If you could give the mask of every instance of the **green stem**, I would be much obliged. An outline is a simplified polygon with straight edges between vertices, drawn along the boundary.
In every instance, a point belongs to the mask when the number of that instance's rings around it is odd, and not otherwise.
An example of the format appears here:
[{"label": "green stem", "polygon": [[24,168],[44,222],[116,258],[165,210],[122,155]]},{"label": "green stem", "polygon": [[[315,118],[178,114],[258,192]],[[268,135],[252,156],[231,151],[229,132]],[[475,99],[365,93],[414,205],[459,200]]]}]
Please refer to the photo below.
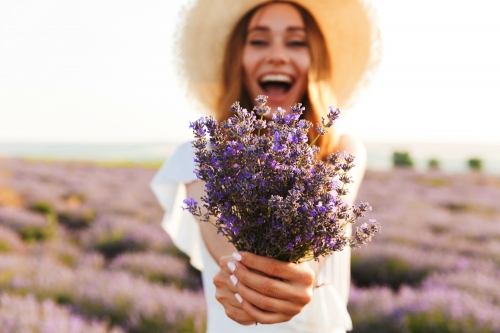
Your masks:
[{"label": "green stem", "polygon": [[[261,130],[259,127],[258,132],[258,136],[260,136],[260,130]],[[263,120],[263,115],[261,115],[260,120]],[[261,107],[265,104],[261,105],[258,106]]]},{"label": "green stem", "polygon": [[[309,147],[313,147],[312,146],[317,140],[320,136],[320,134],[318,134],[316,138],[309,144]],[[304,157],[305,156],[302,156],[299,161],[297,166],[299,167]]]},{"label": "green stem", "polygon": [[320,134],[318,134],[316,138],[309,144],[309,147],[311,147],[317,140],[320,136]]},{"label": "green stem", "polygon": [[[344,229],[345,225],[346,226],[354,220],[354,217],[352,217],[347,220],[346,221],[341,227],[341,229]],[[345,187],[345,183],[342,183],[342,192],[343,192]],[[341,196],[339,196],[338,200],[340,200]],[[344,172],[343,175],[344,175],[348,172]]]}]

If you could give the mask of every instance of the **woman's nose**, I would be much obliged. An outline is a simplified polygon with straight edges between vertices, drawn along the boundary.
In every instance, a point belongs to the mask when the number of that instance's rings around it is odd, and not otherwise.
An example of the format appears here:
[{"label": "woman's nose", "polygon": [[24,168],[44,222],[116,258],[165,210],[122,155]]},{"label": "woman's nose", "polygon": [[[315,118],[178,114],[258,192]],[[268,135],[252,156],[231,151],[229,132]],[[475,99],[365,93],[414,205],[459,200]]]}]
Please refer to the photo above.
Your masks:
[{"label": "woman's nose", "polygon": [[271,44],[271,46],[269,50],[268,61],[273,64],[275,65],[284,64],[288,62],[289,60],[288,53],[287,55],[286,45],[282,42],[281,42],[276,41]]}]

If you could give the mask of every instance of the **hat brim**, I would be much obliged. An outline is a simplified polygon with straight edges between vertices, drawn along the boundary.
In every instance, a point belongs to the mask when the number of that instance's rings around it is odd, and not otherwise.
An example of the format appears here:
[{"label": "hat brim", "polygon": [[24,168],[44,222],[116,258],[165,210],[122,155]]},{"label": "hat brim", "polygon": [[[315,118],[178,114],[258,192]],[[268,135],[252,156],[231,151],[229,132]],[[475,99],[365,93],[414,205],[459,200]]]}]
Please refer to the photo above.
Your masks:
[{"label": "hat brim", "polygon": [[[201,105],[209,110],[214,110],[222,88],[222,75],[224,54],[229,37],[235,25],[248,11],[257,6],[269,2],[277,2],[273,0],[197,0],[193,5],[185,9],[182,15],[183,19],[177,34],[177,58],[180,77],[186,82],[189,93],[195,97]],[[329,85],[336,99],[337,106],[344,107],[348,105],[356,91],[368,82],[371,76],[370,74],[379,62],[379,34],[375,22],[373,10],[366,4],[359,0],[291,0],[309,11],[316,21],[324,36],[330,59],[331,69]]]}]

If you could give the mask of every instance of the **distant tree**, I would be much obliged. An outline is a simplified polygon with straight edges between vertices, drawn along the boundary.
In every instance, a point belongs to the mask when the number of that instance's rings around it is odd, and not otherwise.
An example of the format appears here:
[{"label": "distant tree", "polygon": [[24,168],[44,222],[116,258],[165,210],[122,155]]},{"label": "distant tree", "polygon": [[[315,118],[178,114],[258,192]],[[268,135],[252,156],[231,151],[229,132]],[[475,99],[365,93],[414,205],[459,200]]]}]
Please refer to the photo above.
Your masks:
[{"label": "distant tree", "polygon": [[392,161],[393,159],[393,165],[397,167],[413,167],[414,163],[409,153],[407,152],[395,152],[394,151]]},{"label": "distant tree", "polygon": [[434,158],[433,158],[428,161],[428,167],[429,169],[433,169],[435,170],[440,168],[440,164],[438,160]]},{"label": "distant tree", "polygon": [[475,171],[481,171],[482,169],[482,160],[478,158],[470,158],[468,161],[468,165],[470,170]]}]

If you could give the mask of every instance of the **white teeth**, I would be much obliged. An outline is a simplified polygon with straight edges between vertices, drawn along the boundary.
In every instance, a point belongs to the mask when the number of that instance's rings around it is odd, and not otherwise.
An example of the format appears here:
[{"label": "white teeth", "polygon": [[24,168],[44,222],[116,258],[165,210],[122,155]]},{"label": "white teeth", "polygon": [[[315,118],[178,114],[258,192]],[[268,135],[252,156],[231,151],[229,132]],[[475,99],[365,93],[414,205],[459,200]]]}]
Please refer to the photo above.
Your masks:
[{"label": "white teeth", "polygon": [[267,74],[262,77],[260,81],[261,83],[270,82],[280,82],[291,83],[292,81],[291,77],[287,75],[279,74]]}]

